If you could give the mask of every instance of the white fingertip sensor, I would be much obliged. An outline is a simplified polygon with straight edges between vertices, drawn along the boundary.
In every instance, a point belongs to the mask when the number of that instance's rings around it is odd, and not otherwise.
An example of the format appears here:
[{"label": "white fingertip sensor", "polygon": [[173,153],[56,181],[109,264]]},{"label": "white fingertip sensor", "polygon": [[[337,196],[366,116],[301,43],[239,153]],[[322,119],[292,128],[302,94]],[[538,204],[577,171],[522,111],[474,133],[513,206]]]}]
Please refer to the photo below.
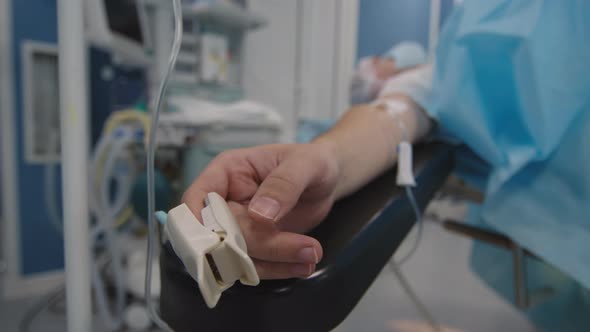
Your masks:
[{"label": "white fingertip sensor", "polygon": [[175,252],[180,258],[191,277],[197,281],[202,295],[209,309],[215,307],[221,296],[222,292],[231,287],[238,279],[243,285],[258,286],[259,278],[253,262],[247,253],[246,243],[239,227],[225,200],[216,193],[208,193],[206,200],[206,206],[201,212],[204,224],[200,223],[185,203],[169,211],[165,226],[170,241]]}]

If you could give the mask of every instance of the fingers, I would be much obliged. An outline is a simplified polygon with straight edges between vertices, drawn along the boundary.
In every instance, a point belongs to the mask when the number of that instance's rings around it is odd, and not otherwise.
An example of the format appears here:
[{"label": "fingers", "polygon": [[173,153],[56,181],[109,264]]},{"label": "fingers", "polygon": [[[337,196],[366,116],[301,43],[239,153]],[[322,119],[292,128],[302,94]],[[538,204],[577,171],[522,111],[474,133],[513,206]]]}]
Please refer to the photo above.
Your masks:
[{"label": "fingers", "polygon": [[[279,220],[292,210],[299,200],[302,193],[306,191],[306,200],[312,202],[327,195],[318,189],[326,186],[319,186],[331,169],[317,152],[306,149],[293,154],[293,146],[280,145],[238,150],[221,154],[212,161],[185,193],[182,200],[200,220],[205,198],[209,192],[216,192],[228,201],[230,207],[240,226],[248,247],[248,255],[253,258],[261,278],[268,279],[307,277],[314,271],[317,263],[321,260],[323,253],[320,243],[311,237],[295,233],[280,231],[281,224],[260,221]],[[323,215],[323,209],[310,208]],[[310,217],[313,212],[302,217]]]},{"label": "fingers", "polygon": [[280,231],[277,224],[256,222],[249,216],[246,206],[233,202],[228,203],[239,224],[247,244],[248,255],[252,257],[260,278],[267,279],[303,278],[308,276],[315,271],[316,264],[321,260],[323,253],[320,243],[315,239],[304,235]]},{"label": "fingers", "polygon": [[260,223],[255,221],[250,218],[244,206],[234,202],[230,202],[230,207],[239,224],[247,244],[248,251],[248,255],[259,260],[274,262],[308,264],[317,264],[321,259],[323,255],[323,251],[320,243],[315,238],[300,234],[280,231],[276,224],[264,223]]},{"label": "fingers", "polygon": [[331,209],[333,201],[327,199],[322,201],[317,200],[309,201],[302,201],[300,200],[295,208],[275,224],[279,230],[289,232],[303,234],[308,232],[320,223],[327,216]]},{"label": "fingers", "polygon": [[209,192],[215,192],[225,198],[227,195],[228,181],[228,177],[223,167],[222,167],[214,160],[200,175],[183,194],[181,201],[187,205],[195,216],[202,222],[201,213],[202,210],[205,206],[205,198]]},{"label": "fingers", "polygon": [[315,264],[303,264],[281,263],[264,261],[253,259],[258,274],[261,279],[276,279],[299,278],[304,278],[310,276],[315,270]]},{"label": "fingers", "polygon": [[297,203],[302,193],[309,187],[321,181],[326,167],[320,160],[309,154],[301,153],[296,153],[289,156],[289,158],[283,161],[265,177],[252,199],[249,206],[250,216],[256,220],[277,221],[286,215]]},{"label": "fingers", "polygon": [[233,150],[226,151],[215,157],[199,175],[183,195],[182,202],[187,204],[193,213],[200,218],[202,209],[204,208],[204,200],[207,194],[211,192],[216,192],[227,200],[240,201],[250,200],[258,187],[258,183],[259,173],[268,174],[274,166],[276,154],[280,147],[269,146],[267,147]]},{"label": "fingers", "polygon": [[275,221],[279,220],[291,210],[298,200],[301,194],[314,176],[314,170],[304,166],[302,161],[291,159],[281,164],[265,178],[253,198],[250,204],[249,209],[252,213],[253,218]]},{"label": "fingers", "polygon": [[321,246],[318,241],[310,237],[300,234],[276,231],[270,233],[256,233],[248,232],[245,234],[248,245],[248,253],[251,257],[266,261],[290,263],[317,264],[321,259],[323,252]]}]

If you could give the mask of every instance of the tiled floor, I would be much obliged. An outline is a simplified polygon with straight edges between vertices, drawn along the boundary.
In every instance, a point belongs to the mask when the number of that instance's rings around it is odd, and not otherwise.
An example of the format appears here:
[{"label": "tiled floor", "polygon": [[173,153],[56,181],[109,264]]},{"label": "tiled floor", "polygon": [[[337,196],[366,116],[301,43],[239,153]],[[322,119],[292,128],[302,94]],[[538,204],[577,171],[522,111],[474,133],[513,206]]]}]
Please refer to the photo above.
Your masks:
[{"label": "tiled floor", "polygon": [[[497,331],[512,332],[529,332],[534,330],[522,315],[484,286],[469,270],[468,259],[471,242],[464,238],[449,233],[433,222],[426,222],[421,244],[415,254],[402,269],[420,298],[445,331],[493,332]],[[404,292],[390,269],[386,267],[360,303],[351,314],[335,331],[340,332],[356,332],[360,331],[375,332],[409,332],[432,331],[424,321]],[[0,301],[0,330],[4,332],[18,331],[18,323],[26,309],[30,306],[34,299],[8,303]],[[46,332],[65,331],[65,319],[63,315],[45,312],[32,325],[32,332],[42,331]],[[398,252],[404,253],[412,243],[414,234],[411,234]],[[104,331],[99,322],[96,322],[94,331]]]}]

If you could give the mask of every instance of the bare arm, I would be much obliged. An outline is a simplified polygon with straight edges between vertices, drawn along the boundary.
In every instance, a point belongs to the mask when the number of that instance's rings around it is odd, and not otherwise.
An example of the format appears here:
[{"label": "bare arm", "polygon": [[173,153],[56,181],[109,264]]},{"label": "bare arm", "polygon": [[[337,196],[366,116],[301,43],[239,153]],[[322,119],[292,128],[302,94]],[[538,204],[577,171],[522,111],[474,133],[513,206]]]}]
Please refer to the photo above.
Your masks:
[{"label": "bare arm", "polygon": [[362,105],[354,107],[347,112],[332,130],[317,138],[313,143],[321,145],[328,149],[337,161],[339,172],[339,178],[335,192],[336,200],[351,193],[393,165],[397,159],[396,147],[403,138],[415,142],[427,134],[432,125],[429,119],[419,105],[405,95],[394,94],[382,97],[382,101],[393,100],[399,105],[403,105],[407,110],[391,114],[384,105]]},{"label": "bare arm", "polygon": [[431,125],[427,117],[411,99],[400,93],[382,96],[406,108],[404,112],[388,112],[386,107],[367,105],[352,108],[333,129],[309,144],[293,144],[269,145],[224,152],[213,160],[184,194],[183,199],[196,215],[200,216],[205,195],[209,192],[215,192],[223,196],[229,202],[244,234],[248,247],[248,253],[253,259],[260,277],[266,279],[305,277],[312,273],[323,254],[321,245],[317,240],[302,234],[318,225],[329,212],[334,201],[354,191],[394,164],[396,157],[396,146],[404,136],[414,142],[427,133]]}]

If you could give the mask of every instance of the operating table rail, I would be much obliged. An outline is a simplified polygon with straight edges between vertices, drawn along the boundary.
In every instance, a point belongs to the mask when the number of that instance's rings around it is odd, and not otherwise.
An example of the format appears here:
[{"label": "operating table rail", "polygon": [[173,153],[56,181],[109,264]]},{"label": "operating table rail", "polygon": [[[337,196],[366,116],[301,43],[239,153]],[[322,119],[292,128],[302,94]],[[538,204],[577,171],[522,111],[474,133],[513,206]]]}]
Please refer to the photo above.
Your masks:
[{"label": "operating table rail", "polygon": [[[195,331],[329,331],[342,322],[352,310],[410,231],[416,219],[407,197],[395,182],[395,168],[386,172],[352,195],[337,202],[326,220],[309,234],[320,241],[324,249],[324,256],[315,273],[306,279],[294,279],[274,281],[264,281],[257,287],[237,285],[225,292],[215,309],[208,309],[201,297],[197,284],[188,274],[168,243],[161,253],[161,278],[162,282],[160,303],[162,316],[176,332]],[[414,164],[417,186],[414,191],[420,210],[424,208],[451,173],[454,165],[453,148],[442,144],[416,146]]]}]

